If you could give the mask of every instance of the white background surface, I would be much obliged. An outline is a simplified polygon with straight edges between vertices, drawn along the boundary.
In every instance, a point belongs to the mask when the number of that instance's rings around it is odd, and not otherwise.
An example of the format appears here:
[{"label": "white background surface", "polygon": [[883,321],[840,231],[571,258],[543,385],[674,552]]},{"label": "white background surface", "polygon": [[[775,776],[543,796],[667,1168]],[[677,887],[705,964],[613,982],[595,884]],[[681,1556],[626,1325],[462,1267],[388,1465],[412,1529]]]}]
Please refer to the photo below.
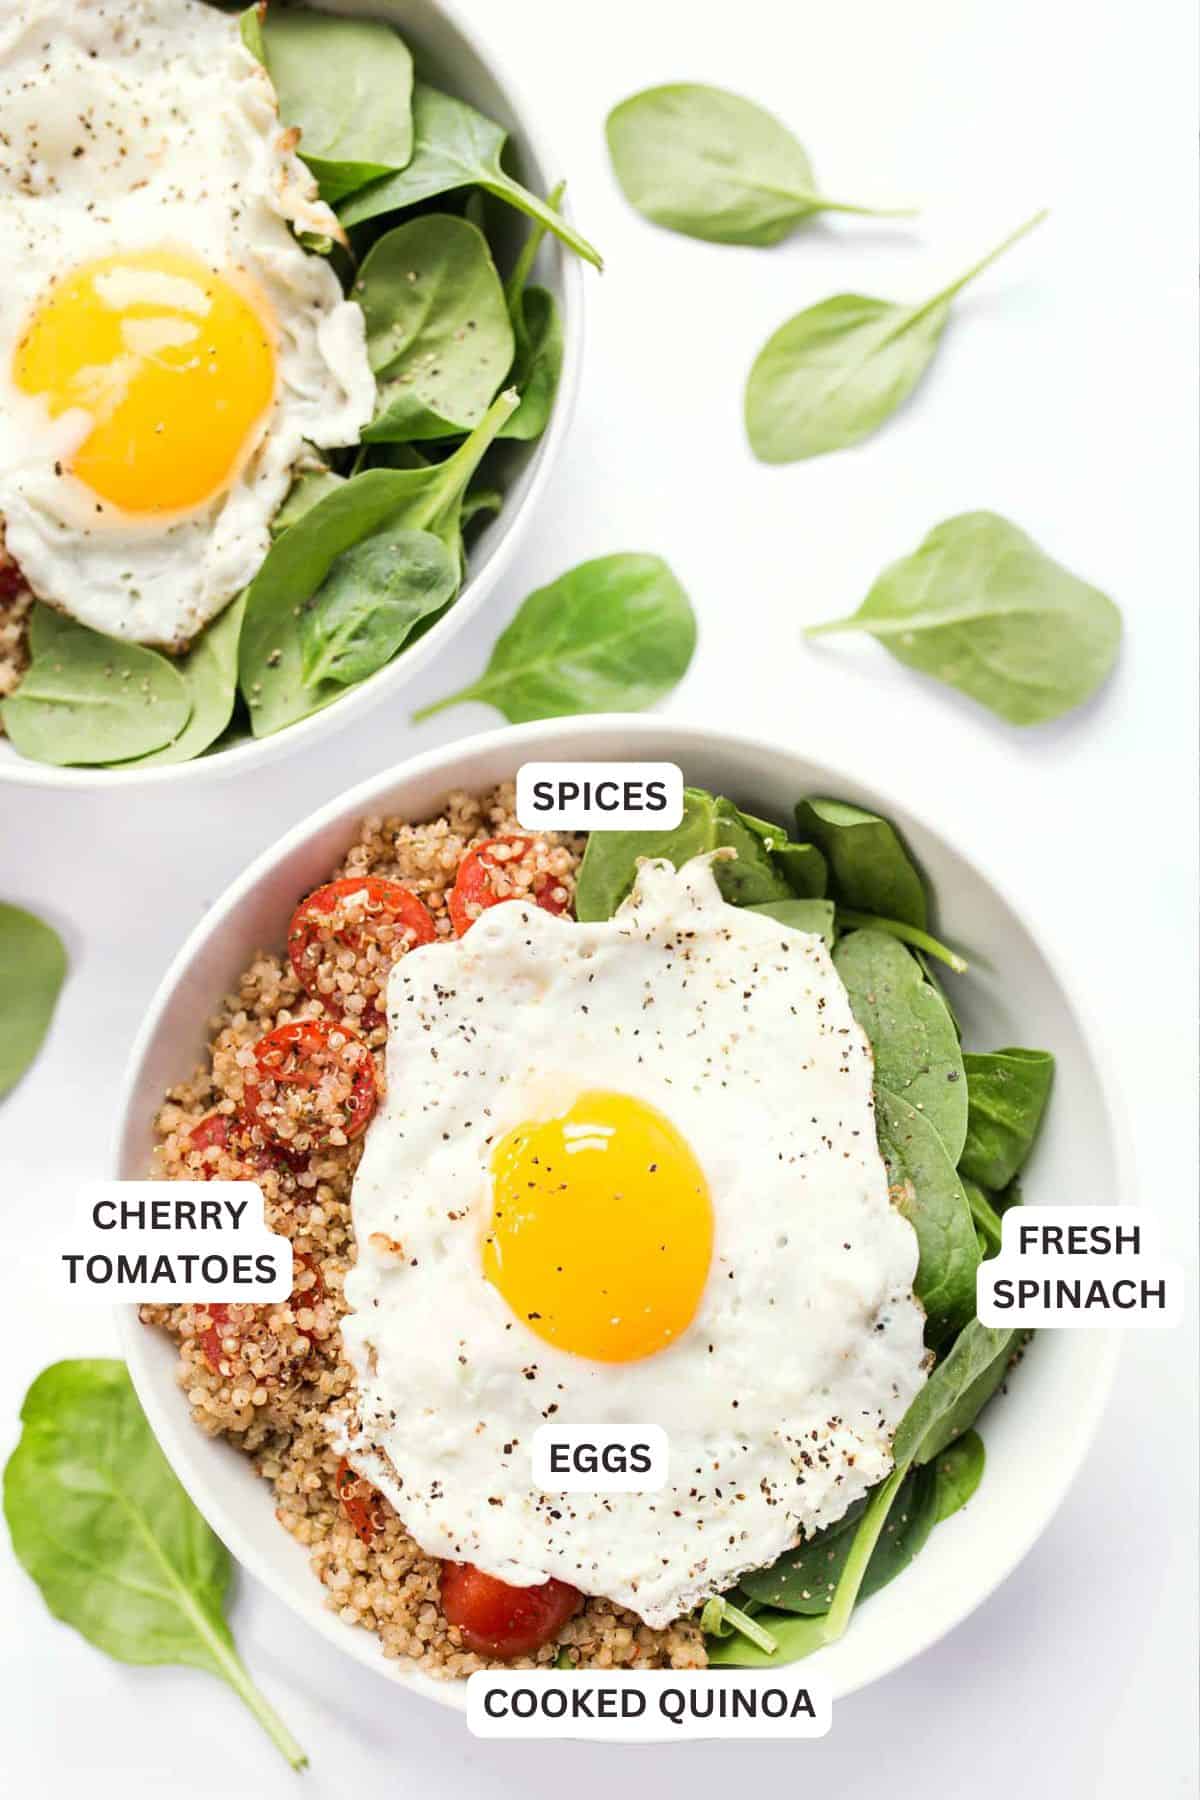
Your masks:
[{"label": "white background surface", "polygon": [[[1169,1222],[1172,1249],[1195,1265],[1194,886],[1196,587],[1194,23],[1190,0],[909,0],[737,0],[610,0],[594,10],[556,0],[465,0],[464,9],[510,66],[559,150],[579,222],[606,253],[608,272],[591,283],[583,391],[574,431],[528,541],[490,615],[392,707],[249,780],[136,798],[0,789],[0,893],[50,916],[68,939],[73,968],[45,1055],[0,1114],[9,1249],[26,1247],[104,1152],[124,1052],[168,957],[204,907],[255,852],[326,798],[414,750],[495,722],[477,707],[409,728],[408,710],[470,679],[524,592],[587,555],[632,547],[665,553],[691,592],[703,625],[700,653],[671,710],[803,746],[867,780],[883,767],[939,826],[1007,875],[1103,1021],[1132,1122],[1142,1201]],[[1178,1332],[1130,1335],[1112,1407],[1083,1478],[1037,1548],[1003,1590],[948,1640],[885,1683],[842,1704],[824,1743],[644,1749],[633,1772],[620,1749],[473,1743],[459,1717],[425,1706],[355,1667],[244,1581],[233,1614],[244,1657],[313,1757],[304,1792],[323,1795],[602,1795],[616,1782],[672,1783],[704,1800],[738,1784],[811,1783],[840,1800],[969,1784],[975,1800],[1195,1795],[1195,1366],[1193,1324]],[[979,506],[1002,511],[1122,603],[1129,632],[1120,673],[1096,704],[1061,725],[1017,734],[851,638],[807,649],[800,625],[853,610],[877,571],[947,515]],[[0,1626],[7,1768],[45,1793],[216,1795],[285,1794],[296,1782],[230,1694],[201,1674],[114,1665],[48,1615],[0,1542]],[[626,209],[608,171],[601,125],[608,106],[644,84],[681,77],[719,81],[760,98],[797,126],[829,191],[848,198],[921,202],[913,225],[848,220],[818,226],[771,252],[710,247],[657,232]],[[742,443],[739,396],[749,359],[788,313],[839,289],[922,297],[1044,203],[1053,218],[960,302],[937,367],[904,415],[864,449],[785,470],[759,468]],[[8,1278],[0,1371],[0,1449],[14,1439],[21,1394],[47,1361],[113,1348],[105,1315],[44,1302]]]}]

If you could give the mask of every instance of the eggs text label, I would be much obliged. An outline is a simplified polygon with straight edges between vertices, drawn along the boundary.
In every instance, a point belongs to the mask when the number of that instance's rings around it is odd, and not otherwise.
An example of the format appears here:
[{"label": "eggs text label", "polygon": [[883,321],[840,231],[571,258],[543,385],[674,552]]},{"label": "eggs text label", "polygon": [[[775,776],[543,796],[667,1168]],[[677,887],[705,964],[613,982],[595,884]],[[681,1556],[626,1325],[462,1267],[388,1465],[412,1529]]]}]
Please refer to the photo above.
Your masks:
[{"label": "eggs text label", "polygon": [[530,762],[518,768],[516,808],[518,823],[527,830],[675,830],[683,819],[683,775],[678,765],[662,762]]},{"label": "eggs text label", "polygon": [[531,1442],[532,1484],[549,1493],[587,1492],[626,1493],[655,1491],[667,1484],[669,1451],[667,1432],[659,1425],[551,1424],[537,1428]]},{"label": "eggs text label", "polygon": [[820,1678],[799,1670],[722,1670],[716,1677],[711,1671],[526,1671],[489,1669],[472,1673],[467,1682],[467,1716],[470,1733],[481,1738],[561,1738],[641,1742],[696,1738],[815,1738],[827,1735],[832,1723],[832,1695]]},{"label": "eggs text label", "polygon": [[87,1184],[79,1195],[70,1241],[56,1245],[51,1282],[56,1298],[111,1303],[211,1302],[276,1303],[287,1299],[294,1285],[291,1240],[266,1228],[262,1191],[255,1182],[212,1180],[197,1194],[197,1184],[116,1181]]},{"label": "eggs text label", "polygon": [[977,1276],[977,1308],[980,1321],[987,1326],[1075,1329],[1169,1327],[1179,1322],[1182,1305],[1182,1270],[1157,1252],[1155,1222],[1135,1207],[1012,1207],[1003,1215],[1001,1251],[980,1265]]}]

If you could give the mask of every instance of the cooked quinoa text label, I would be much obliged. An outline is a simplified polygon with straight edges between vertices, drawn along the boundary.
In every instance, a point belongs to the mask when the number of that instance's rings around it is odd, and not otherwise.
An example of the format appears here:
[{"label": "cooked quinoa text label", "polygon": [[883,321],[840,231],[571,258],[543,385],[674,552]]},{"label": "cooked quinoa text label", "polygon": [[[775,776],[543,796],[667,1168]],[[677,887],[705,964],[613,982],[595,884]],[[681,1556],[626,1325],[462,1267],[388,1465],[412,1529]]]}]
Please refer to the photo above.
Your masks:
[{"label": "cooked quinoa text label", "polygon": [[832,1724],[832,1698],[825,1683],[794,1667],[779,1670],[661,1671],[535,1670],[480,1670],[469,1676],[467,1687],[468,1727],[474,1736],[486,1738],[566,1738],[620,1741],[662,1741],[683,1738],[813,1738],[826,1735]]},{"label": "cooked quinoa text label", "polygon": [[157,1182],[90,1183],[80,1194],[70,1237],[56,1246],[51,1280],[58,1298],[136,1303],[186,1301],[275,1303],[287,1299],[294,1283],[290,1240],[266,1229],[262,1191],[255,1182],[212,1181],[196,1192],[198,1185]]}]

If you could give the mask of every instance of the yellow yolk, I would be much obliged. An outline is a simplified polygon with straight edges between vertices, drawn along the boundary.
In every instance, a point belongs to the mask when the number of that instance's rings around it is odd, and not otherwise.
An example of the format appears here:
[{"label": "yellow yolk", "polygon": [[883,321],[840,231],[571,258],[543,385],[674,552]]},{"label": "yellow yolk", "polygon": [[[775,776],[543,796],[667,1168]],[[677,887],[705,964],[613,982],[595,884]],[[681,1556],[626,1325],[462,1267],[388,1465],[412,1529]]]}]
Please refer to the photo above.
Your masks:
[{"label": "yellow yolk", "polygon": [[44,399],[53,418],[76,408],[89,416],[92,424],[67,467],[101,500],[134,514],[176,512],[196,506],[230,485],[255,444],[256,430],[275,396],[275,329],[243,290],[187,253],[160,249],[112,256],[82,265],[56,282],[40,302],[18,346],[13,365],[14,384],[26,394]]},{"label": "yellow yolk", "polygon": [[519,1125],[498,1144],[492,1156],[493,1210],[483,1249],[484,1273],[516,1314],[539,1336],[561,1349],[603,1362],[627,1362],[650,1356],[676,1340],[692,1320],[704,1290],[713,1250],[713,1208],[704,1174],[684,1139],[658,1110],[619,1092],[585,1092],[563,1116]]}]

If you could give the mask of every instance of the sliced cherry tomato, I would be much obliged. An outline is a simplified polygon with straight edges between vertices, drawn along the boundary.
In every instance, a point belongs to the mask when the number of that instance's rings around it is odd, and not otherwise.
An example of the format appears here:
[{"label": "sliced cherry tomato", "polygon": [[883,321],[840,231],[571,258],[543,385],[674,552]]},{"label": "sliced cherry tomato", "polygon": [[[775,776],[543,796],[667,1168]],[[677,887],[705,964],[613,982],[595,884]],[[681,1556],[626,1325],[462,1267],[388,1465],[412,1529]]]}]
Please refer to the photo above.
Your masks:
[{"label": "sliced cherry tomato", "polygon": [[201,1347],[206,1361],[214,1373],[221,1373],[221,1362],[225,1360],[224,1341],[230,1334],[227,1329],[229,1322],[229,1308],[227,1304],[218,1302],[207,1302],[204,1307],[212,1322],[201,1335]]},{"label": "sliced cherry tomato", "polygon": [[[270,1169],[287,1170],[294,1174],[301,1173],[308,1163],[307,1153],[293,1150],[280,1144],[254,1145],[250,1140],[249,1126],[242,1116],[213,1112],[205,1117],[188,1133],[187,1140],[190,1148],[203,1152],[211,1148],[230,1151],[257,1173]],[[217,1163],[206,1158],[197,1172],[200,1179],[211,1180],[217,1177]]]},{"label": "sliced cherry tomato", "polygon": [[479,1654],[505,1660],[529,1654],[553,1639],[581,1604],[582,1595],[575,1587],[554,1578],[532,1587],[514,1587],[488,1575],[471,1563],[442,1562],[441,1603],[446,1620],[458,1628],[465,1647]]},{"label": "sliced cherry tomato", "polygon": [[[328,940],[352,950],[360,948],[365,934],[376,936],[387,947],[392,963],[408,949],[434,941],[436,934],[433,918],[422,901],[410,890],[395,882],[377,877],[346,877],[327,884],[307,896],[294,912],[288,932],[289,957],[298,981],[312,996],[327,1004],[330,997],[319,990],[317,976]],[[382,1021],[382,1013],[370,1004],[362,1017],[369,1030]],[[355,896],[366,896],[357,906],[349,904]]]},{"label": "sliced cherry tomato", "polygon": [[[530,856],[534,841],[528,837],[512,835],[488,840],[468,851],[459,865],[454,888],[449,898],[448,908],[455,935],[461,938],[485,909],[503,901],[529,897],[528,891],[520,894],[505,891],[509,885],[505,873]],[[544,872],[535,877],[531,897],[539,908],[555,914],[564,913],[568,903],[566,892],[554,876]]]},{"label": "sliced cherry tomato", "polygon": [[357,1474],[346,1459],[342,1458],[336,1471],[335,1484],[342,1509],[361,1541],[369,1546],[384,1523],[383,1501],[377,1490],[364,1478]]},{"label": "sliced cherry tomato", "polygon": [[[340,1128],[349,1142],[363,1133],[374,1111],[378,1097],[371,1054],[357,1034],[344,1025],[333,1025],[321,1019],[302,1019],[278,1026],[259,1040],[254,1050],[258,1081],[245,1084],[243,1102],[247,1119],[261,1130],[267,1138],[289,1150],[289,1140],[281,1139],[273,1121],[283,1101],[298,1090],[312,1095],[299,1123],[316,1144],[326,1143],[334,1127]],[[331,1080],[341,1084],[349,1078],[350,1091],[334,1103],[331,1117],[329,1099],[324,1091]],[[263,1095],[262,1084],[274,1083],[274,1098]]]}]

